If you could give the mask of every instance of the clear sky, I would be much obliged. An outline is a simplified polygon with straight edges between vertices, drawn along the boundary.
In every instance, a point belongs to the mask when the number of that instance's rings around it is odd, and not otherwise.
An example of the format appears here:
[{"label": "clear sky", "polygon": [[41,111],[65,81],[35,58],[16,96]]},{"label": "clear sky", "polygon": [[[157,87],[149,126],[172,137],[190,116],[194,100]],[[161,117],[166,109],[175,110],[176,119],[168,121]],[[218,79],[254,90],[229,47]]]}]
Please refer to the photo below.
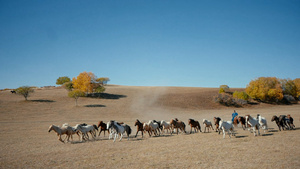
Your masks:
[{"label": "clear sky", "polygon": [[259,77],[300,78],[300,0],[230,0],[226,1],[194,0],[181,1],[175,0],[104,0],[86,1],[68,0],[64,1],[56,0],[18,1],[0,0],[0,89],[9,88],[15,88],[26,85],[33,86],[43,86],[56,85],[56,79],[62,76],[75,77],[84,71],[92,72],[98,77],[107,77],[111,79],[110,84],[141,86],[181,86],[204,87],[218,87],[223,84],[233,87],[245,87],[252,80]]}]

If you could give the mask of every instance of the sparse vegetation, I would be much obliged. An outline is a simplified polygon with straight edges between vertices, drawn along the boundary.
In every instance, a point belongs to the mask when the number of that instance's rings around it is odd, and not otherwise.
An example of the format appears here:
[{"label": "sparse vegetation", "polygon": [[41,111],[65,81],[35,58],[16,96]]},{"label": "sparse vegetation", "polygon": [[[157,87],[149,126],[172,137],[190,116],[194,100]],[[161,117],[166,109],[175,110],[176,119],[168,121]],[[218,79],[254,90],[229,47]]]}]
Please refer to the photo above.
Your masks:
[{"label": "sparse vegetation", "polygon": [[24,96],[24,97],[26,101],[29,96],[31,92],[32,94],[34,91],[33,87],[25,86],[21,86],[23,87],[20,87],[15,90],[16,91],[16,95],[17,94]]},{"label": "sparse vegetation", "polygon": [[78,89],[76,89],[74,90],[69,92],[68,95],[70,97],[75,99],[75,105],[77,106],[78,105],[77,101],[79,97],[81,97],[85,96],[85,93]]}]

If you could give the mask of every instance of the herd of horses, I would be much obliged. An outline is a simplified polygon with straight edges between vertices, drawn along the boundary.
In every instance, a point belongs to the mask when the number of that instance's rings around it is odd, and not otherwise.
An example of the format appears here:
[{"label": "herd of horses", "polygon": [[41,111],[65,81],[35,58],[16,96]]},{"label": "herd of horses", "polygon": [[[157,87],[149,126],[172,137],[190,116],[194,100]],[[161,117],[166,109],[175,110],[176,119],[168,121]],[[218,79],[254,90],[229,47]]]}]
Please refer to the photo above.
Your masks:
[{"label": "herd of horses", "polygon": [[[80,141],[86,141],[90,140],[89,133],[93,139],[96,139],[98,131],[98,138],[103,131],[105,138],[105,132],[108,132],[110,140],[114,136],[114,143],[116,140],[116,138],[120,137],[120,141],[123,139],[123,134],[127,133],[127,137],[128,141],[132,130],[130,126],[122,122],[112,120],[104,124],[104,122],[99,120],[98,125],[89,125],[85,123],[75,125],[74,128],[66,123],[61,127],[53,125],[50,126],[48,132],[55,131],[58,137],[58,140],[64,143],[67,138],[67,142],[69,142],[70,137],[73,141],[73,136],[74,134],[78,135]],[[234,128],[240,124],[244,131],[247,127],[249,131],[254,133],[254,136],[256,136],[256,130],[259,136],[260,134],[260,129],[264,129],[264,132],[268,130],[267,120],[263,117],[258,114],[256,118],[249,115],[243,116],[238,116],[233,119],[233,121],[225,121],[218,117],[214,117],[213,120],[215,126],[215,130],[212,122],[206,119],[203,119],[204,130],[203,132],[209,132],[210,129],[214,130],[220,134],[222,132],[225,139],[226,131],[231,139],[231,135],[235,135]],[[179,132],[186,133],[186,126],[184,122],[179,120],[176,118],[169,121],[161,120],[162,121],[150,120],[147,122],[140,122],[137,118],[134,125],[137,127],[137,131],[135,135],[136,138],[140,131],[143,139],[144,133],[148,133],[149,137],[153,136],[159,136],[162,134],[168,133],[171,135],[174,133],[178,134]],[[280,131],[283,130],[291,130],[295,128],[295,126],[293,123],[293,118],[289,115],[280,115],[279,117],[275,116],[272,117],[271,121],[276,123]],[[201,128],[199,121],[192,119],[188,119],[188,124],[190,127],[190,135],[194,129],[194,133],[202,132]],[[63,140],[62,135],[67,135]]]}]

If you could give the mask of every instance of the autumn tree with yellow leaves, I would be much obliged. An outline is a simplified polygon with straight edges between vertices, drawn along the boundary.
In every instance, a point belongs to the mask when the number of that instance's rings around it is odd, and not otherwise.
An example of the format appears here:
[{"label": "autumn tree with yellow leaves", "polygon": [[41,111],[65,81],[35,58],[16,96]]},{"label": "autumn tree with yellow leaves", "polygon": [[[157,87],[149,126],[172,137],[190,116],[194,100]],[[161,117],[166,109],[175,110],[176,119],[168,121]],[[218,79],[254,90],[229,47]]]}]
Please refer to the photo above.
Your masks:
[{"label": "autumn tree with yellow leaves", "polygon": [[76,79],[75,76],[72,80],[73,86],[73,88],[78,89],[84,92],[88,93],[92,93],[93,91],[93,82],[95,82],[96,76],[91,72],[84,72],[80,73],[77,77]]},{"label": "autumn tree with yellow leaves", "polygon": [[279,79],[275,77],[260,77],[257,79],[253,80],[248,84],[246,88],[246,92],[251,98],[265,102],[278,102],[282,100],[283,98],[283,94],[282,85]]}]

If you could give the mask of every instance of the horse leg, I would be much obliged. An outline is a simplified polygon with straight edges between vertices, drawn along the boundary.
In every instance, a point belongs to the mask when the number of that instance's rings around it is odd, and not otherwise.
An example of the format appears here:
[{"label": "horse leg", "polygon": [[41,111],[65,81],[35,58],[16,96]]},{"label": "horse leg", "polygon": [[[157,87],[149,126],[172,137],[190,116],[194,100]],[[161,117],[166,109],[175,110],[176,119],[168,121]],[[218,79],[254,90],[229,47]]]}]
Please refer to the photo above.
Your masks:
[{"label": "horse leg", "polygon": [[139,131],[138,129],[135,136],[135,138],[136,138]]},{"label": "horse leg", "polygon": [[120,141],[121,141],[123,136],[122,132],[121,135],[119,142]]},{"label": "horse leg", "polygon": [[61,137],[61,135],[59,135],[58,140],[64,143],[64,142]]},{"label": "horse leg", "polygon": [[[102,129],[100,129],[98,136],[99,137],[102,131]],[[105,130],[104,133],[105,135]]]},{"label": "horse leg", "polygon": [[117,135],[117,133],[115,133],[114,140],[113,142],[115,142]]}]

